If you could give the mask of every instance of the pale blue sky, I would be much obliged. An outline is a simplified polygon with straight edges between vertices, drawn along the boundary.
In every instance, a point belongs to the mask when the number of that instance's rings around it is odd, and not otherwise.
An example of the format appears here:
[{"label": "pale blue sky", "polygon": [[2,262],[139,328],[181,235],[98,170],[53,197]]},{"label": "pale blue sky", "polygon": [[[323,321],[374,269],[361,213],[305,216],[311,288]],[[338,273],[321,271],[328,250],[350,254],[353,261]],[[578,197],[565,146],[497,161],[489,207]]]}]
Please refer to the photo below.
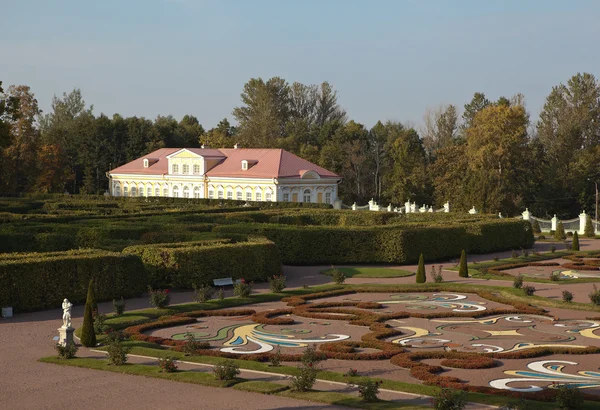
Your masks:
[{"label": "pale blue sky", "polygon": [[600,78],[600,1],[594,0],[437,0],[356,1],[348,0],[213,0],[133,0],[73,1],[22,0],[4,1],[1,7],[2,34],[0,38],[0,79],[5,84],[30,84],[43,110],[48,112],[53,94],[59,95],[78,86],[88,104],[93,104],[95,113],[147,116],[172,114],[178,119],[187,113],[196,115],[207,130],[225,116],[232,120],[231,110],[240,103],[239,94],[248,78],[277,76],[304,83],[331,82],[339,92],[339,100],[351,118],[370,127],[378,120],[397,120],[420,125],[425,108],[451,103],[462,107],[476,91],[482,91],[491,99],[523,92],[534,121],[553,85],[567,81],[574,73],[588,71]]}]

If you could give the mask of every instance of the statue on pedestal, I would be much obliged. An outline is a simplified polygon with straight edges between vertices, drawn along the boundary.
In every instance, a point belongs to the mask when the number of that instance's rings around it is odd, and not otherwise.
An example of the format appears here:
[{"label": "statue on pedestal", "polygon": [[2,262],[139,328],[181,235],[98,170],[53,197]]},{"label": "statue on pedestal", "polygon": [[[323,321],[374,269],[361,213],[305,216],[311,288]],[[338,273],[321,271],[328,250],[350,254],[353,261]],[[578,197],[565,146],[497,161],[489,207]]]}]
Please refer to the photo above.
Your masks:
[{"label": "statue on pedestal", "polygon": [[68,301],[69,300],[65,298],[62,304],[63,314],[62,318],[63,320],[63,328],[70,328],[71,326],[71,313],[72,303]]}]

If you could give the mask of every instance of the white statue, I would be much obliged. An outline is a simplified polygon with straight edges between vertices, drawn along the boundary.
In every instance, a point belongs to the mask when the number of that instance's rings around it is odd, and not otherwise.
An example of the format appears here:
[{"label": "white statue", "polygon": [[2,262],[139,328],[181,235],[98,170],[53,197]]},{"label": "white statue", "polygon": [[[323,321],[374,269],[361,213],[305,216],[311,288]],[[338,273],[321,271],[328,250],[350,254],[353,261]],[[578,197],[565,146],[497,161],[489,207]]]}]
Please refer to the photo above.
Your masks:
[{"label": "white statue", "polygon": [[71,313],[72,303],[68,301],[69,300],[65,298],[62,304],[63,314],[63,328],[70,328],[71,326]]}]

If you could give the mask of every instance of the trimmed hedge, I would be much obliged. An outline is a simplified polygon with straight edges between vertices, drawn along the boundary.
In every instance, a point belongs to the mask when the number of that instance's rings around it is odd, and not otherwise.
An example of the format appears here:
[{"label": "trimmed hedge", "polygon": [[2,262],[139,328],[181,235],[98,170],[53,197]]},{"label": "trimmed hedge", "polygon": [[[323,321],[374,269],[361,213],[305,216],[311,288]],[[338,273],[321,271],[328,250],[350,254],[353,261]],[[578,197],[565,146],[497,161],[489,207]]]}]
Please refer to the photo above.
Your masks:
[{"label": "trimmed hedge", "polygon": [[98,300],[107,300],[123,297],[127,298],[141,294],[146,288],[147,282],[141,261],[137,257],[102,251],[86,251],[84,252],[72,252],[56,253],[48,255],[35,253],[12,258],[0,259],[0,306],[11,306],[17,311],[29,311],[59,307],[63,299],[67,298],[74,303],[85,302],[89,280],[95,279]]},{"label": "trimmed hedge", "polygon": [[152,286],[163,286],[168,285],[184,288],[191,288],[193,284],[199,285],[207,283],[212,284],[213,279],[228,277],[235,279],[243,278],[247,281],[263,281],[282,272],[282,265],[279,251],[274,243],[263,238],[252,238],[245,242],[234,243],[227,239],[190,243],[161,244],[146,246],[141,245],[125,248],[122,253],[137,255],[141,258],[148,273],[148,280]]},{"label": "trimmed hedge", "polygon": [[484,220],[467,224],[454,223],[445,226],[411,227],[399,225],[390,225],[366,227],[310,226],[296,226],[252,223],[216,226],[214,231],[220,234],[233,233],[262,235],[275,242],[281,252],[283,263],[298,265],[356,263],[411,263],[417,261],[421,252],[430,261],[460,256],[462,248],[472,253],[483,253],[532,246],[534,240],[530,222],[520,220]]}]

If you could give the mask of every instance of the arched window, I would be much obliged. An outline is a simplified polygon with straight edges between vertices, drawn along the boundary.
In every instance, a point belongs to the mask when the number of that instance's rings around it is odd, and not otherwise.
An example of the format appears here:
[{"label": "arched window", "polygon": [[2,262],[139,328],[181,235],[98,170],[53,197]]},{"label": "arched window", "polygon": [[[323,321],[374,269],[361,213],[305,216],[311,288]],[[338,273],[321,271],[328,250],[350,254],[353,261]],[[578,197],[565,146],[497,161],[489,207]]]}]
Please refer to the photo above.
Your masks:
[{"label": "arched window", "polygon": [[169,197],[169,191],[168,186],[164,186],[163,189],[163,197]]},{"label": "arched window", "polygon": [[257,189],[255,193],[255,197],[256,199],[254,200],[258,201],[262,201],[262,191],[259,189]]},{"label": "arched window", "polygon": [[116,185],[115,183],[114,195],[116,196],[120,196],[121,194],[121,187],[119,183],[117,183]]},{"label": "arched window", "polygon": [[183,167],[183,172],[181,173],[185,174],[189,174],[189,166],[188,164],[184,164]]},{"label": "arched window", "polygon": [[236,193],[236,200],[242,200],[243,198],[243,192],[241,190],[237,190]]},{"label": "arched window", "polygon": [[222,189],[219,189],[218,192],[218,199],[223,199],[224,195],[224,193]]},{"label": "arched window", "polygon": [[214,192],[213,188],[210,188],[208,192],[209,199],[214,199]]},{"label": "arched window", "polygon": [[131,189],[131,196],[133,197],[137,196],[137,188],[136,186],[132,186]]},{"label": "arched window", "polygon": [[126,197],[128,196],[128,186],[124,186],[123,189],[123,196]]},{"label": "arched window", "polygon": [[198,164],[194,164],[193,167],[193,173],[195,174],[199,174],[200,172],[200,165]]},{"label": "arched window", "polygon": [[272,201],[272,193],[270,189],[267,189],[265,195],[265,200],[268,201]]},{"label": "arched window", "polygon": [[311,191],[309,189],[305,189],[303,193],[303,202],[311,202]]},{"label": "arched window", "polygon": [[155,190],[155,196],[158,197],[160,196],[160,188],[157,186],[156,185],[154,192]]},{"label": "arched window", "polygon": [[233,198],[233,192],[230,188],[227,192],[227,198],[228,200],[232,200]]},{"label": "arched window", "polygon": [[325,203],[330,204],[331,204],[331,192],[326,192],[325,195]]},{"label": "arched window", "polygon": [[152,187],[149,185],[148,184],[146,191],[146,196],[151,197],[152,195]]},{"label": "arched window", "polygon": [[179,168],[178,164],[173,164],[172,167],[172,173],[175,174],[179,172]]},{"label": "arched window", "polygon": [[143,185],[138,188],[138,196],[143,197],[144,195],[144,189]]},{"label": "arched window", "polygon": [[200,188],[199,186],[195,186],[194,189],[194,198],[200,198]]},{"label": "arched window", "polygon": [[188,186],[185,186],[183,189],[183,197],[185,198],[189,198],[190,196],[190,192],[188,191],[190,191]]},{"label": "arched window", "polygon": [[252,191],[248,190],[246,192],[246,201],[252,201]]},{"label": "arched window", "polygon": [[179,196],[179,186],[175,185],[174,187],[173,185],[173,197],[178,198]]}]

